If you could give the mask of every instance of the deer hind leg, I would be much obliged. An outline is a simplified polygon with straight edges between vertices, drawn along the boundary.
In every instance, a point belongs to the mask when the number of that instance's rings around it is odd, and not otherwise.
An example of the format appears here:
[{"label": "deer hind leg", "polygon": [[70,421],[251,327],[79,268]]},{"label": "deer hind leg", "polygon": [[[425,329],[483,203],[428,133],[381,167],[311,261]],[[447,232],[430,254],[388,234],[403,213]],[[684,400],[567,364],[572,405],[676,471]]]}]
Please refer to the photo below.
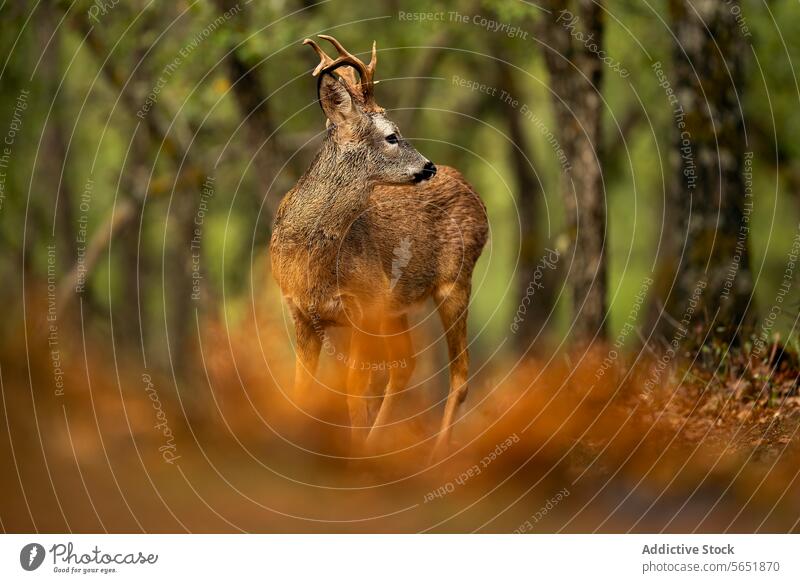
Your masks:
[{"label": "deer hind leg", "polygon": [[434,295],[438,305],[437,307],[445,332],[448,347],[450,375],[450,386],[441,427],[432,454],[433,459],[441,458],[446,453],[449,446],[452,429],[455,422],[459,405],[465,400],[468,389],[467,383],[469,364],[469,358],[467,346],[467,314],[470,291],[468,286],[459,287],[454,285],[438,289]]},{"label": "deer hind leg", "polygon": [[367,438],[368,445],[372,445],[389,421],[398,396],[406,387],[414,369],[414,355],[410,336],[407,315],[403,315],[386,319],[383,326],[384,342],[388,358],[384,364],[389,370],[389,380],[374,422]]}]

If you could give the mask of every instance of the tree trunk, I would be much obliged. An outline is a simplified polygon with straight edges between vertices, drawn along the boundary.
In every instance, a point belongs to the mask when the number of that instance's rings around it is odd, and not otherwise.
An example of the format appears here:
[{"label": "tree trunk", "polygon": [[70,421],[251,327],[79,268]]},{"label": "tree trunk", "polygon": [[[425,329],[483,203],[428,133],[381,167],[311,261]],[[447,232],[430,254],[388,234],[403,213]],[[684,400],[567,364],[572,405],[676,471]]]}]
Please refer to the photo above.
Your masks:
[{"label": "tree trunk", "polygon": [[743,62],[746,49],[732,10],[733,4],[708,0],[669,0],[669,14],[676,41],[673,52],[674,82],[676,100],[672,107],[675,143],[671,159],[674,181],[667,195],[675,237],[669,242],[671,253],[659,273],[654,294],[656,308],[662,308],[671,318],[659,313],[658,330],[664,337],[687,334],[691,340],[702,341],[704,327],[712,327],[712,336],[730,343],[741,336],[753,290],[748,249],[749,221],[752,199],[746,187],[743,170],[747,167],[746,140],[737,92],[743,85]]},{"label": "tree trunk", "polygon": [[562,195],[566,213],[567,249],[561,258],[567,267],[566,279],[572,303],[571,331],[575,340],[582,343],[603,339],[606,333],[606,202],[602,176],[601,127],[602,113],[601,86],[604,67],[597,54],[603,44],[603,13],[600,2],[589,0],[550,0],[544,4],[550,11],[542,28],[545,61],[549,72],[555,112],[556,127],[554,132],[565,155],[562,184]]},{"label": "tree trunk", "polygon": [[[253,216],[258,215],[261,197],[267,197],[260,219],[261,224],[256,230],[255,246],[265,246],[268,241],[274,215],[281,197],[292,185],[297,176],[289,176],[292,170],[296,170],[296,162],[292,162],[279,174],[284,160],[290,157],[285,152],[277,131],[277,126],[265,83],[258,73],[258,63],[250,63],[244,56],[239,45],[234,40],[229,48],[230,52],[227,58],[228,77],[232,86],[232,93],[244,122],[244,132],[249,149],[256,153],[252,166],[259,186],[259,196],[245,198],[245,204],[253,204]],[[238,5],[237,0],[214,0],[219,13],[223,13]],[[238,25],[244,27],[247,22],[238,19]]]},{"label": "tree trunk", "polygon": [[194,232],[194,223],[195,201],[186,193],[177,193],[173,198],[167,231],[165,265],[163,284],[167,291],[165,295],[169,329],[167,333],[170,350],[171,365],[178,379],[187,380],[190,372],[190,365],[197,355],[195,338],[193,332],[195,328],[194,318],[196,303],[192,301],[193,290],[191,245]]},{"label": "tree trunk", "polygon": [[[510,158],[514,173],[520,224],[519,253],[519,262],[517,270],[517,299],[521,301],[534,289],[535,293],[526,307],[524,316],[519,316],[519,325],[514,337],[515,349],[522,354],[533,348],[534,343],[539,343],[544,340],[542,331],[555,306],[557,283],[557,264],[541,268],[541,261],[549,255],[545,250],[547,243],[539,220],[544,194],[540,180],[533,166],[533,154],[526,128],[526,121],[518,108],[505,103],[499,103],[498,111],[505,119],[508,130]],[[498,77],[497,85],[515,99],[522,100],[522,93],[510,68],[498,63],[497,70]],[[498,42],[496,52],[505,62],[511,60],[503,54]]]}]

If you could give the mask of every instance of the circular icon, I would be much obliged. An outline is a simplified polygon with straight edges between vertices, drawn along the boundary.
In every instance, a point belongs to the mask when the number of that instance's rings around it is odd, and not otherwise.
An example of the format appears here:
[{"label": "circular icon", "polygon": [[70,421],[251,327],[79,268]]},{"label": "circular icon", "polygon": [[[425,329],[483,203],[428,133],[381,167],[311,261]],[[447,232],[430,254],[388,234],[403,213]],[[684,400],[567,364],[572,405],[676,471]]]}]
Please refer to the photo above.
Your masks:
[{"label": "circular icon", "polygon": [[29,543],[23,547],[20,553],[20,563],[23,569],[27,571],[32,571],[40,567],[44,560],[46,552],[43,546],[37,543]]}]

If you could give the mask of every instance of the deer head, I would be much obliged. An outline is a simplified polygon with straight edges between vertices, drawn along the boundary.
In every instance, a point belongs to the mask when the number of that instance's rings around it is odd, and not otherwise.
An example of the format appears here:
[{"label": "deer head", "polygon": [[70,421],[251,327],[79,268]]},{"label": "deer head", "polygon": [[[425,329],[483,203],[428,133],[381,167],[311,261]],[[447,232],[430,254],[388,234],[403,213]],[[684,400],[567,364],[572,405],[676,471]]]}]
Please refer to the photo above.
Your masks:
[{"label": "deer head", "polygon": [[432,178],[436,172],[435,165],[423,156],[402,137],[396,125],[386,117],[384,110],[374,100],[374,72],[377,61],[376,46],[373,42],[371,62],[367,65],[350,53],[333,36],[319,35],[334,46],[340,55],[335,59],[331,58],[312,39],[305,39],[302,44],[309,44],[320,57],[320,62],[312,73],[318,77],[318,99],[327,119],[328,134],[325,141],[333,148],[337,161],[347,160],[360,177],[365,174],[366,181],[373,184],[403,184],[420,182]]}]

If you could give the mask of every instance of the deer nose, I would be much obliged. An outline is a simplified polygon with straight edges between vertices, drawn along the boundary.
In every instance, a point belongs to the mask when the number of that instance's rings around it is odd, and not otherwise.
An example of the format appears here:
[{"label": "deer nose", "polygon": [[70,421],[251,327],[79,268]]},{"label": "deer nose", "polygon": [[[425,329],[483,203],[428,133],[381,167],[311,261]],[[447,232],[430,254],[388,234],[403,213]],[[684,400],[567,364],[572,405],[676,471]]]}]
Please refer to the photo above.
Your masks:
[{"label": "deer nose", "polygon": [[434,177],[437,171],[436,166],[432,162],[428,161],[420,172],[414,175],[414,182],[419,182],[430,179]]}]

